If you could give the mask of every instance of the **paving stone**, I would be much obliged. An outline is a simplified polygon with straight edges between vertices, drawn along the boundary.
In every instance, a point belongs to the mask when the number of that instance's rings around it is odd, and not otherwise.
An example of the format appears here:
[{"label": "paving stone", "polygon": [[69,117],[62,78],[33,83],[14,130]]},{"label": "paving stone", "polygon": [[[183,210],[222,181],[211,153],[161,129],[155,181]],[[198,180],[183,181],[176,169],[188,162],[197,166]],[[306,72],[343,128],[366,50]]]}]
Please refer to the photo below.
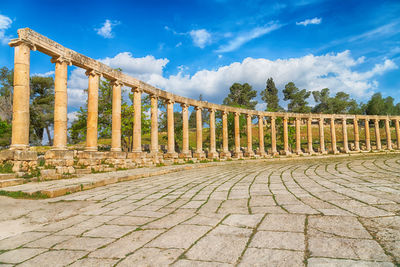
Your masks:
[{"label": "paving stone", "polygon": [[180,259],[175,263],[171,266],[178,267],[184,267],[188,266],[195,267],[228,267],[235,266],[232,264],[216,262],[199,261],[193,260]]},{"label": "paving stone", "polygon": [[58,244],[53,248],[56,249],[60,249],[79,250],[83,250],[92,251],[98,248],[110,243],[114,241],[116,239],[108,238],[101,238],[81,237],[75,237],[71,239],[70,239]]},{"label": "paving stone", "polygon": [[88,252],[78,251],[58,250],[60,251],[49,251],[41,254],[17,266],[27,267],[30,266],[53,267],[64,266],[69,264],[84,256]]},{"label": "paving stone", "polygon": [[14,236],[1,240],[0,241],[0,250],[5,250],[14,249],[34,240],[38,239],[42,237],[47,236],[50,234],[46,232],[26,232],[21,234]]},{"label": "paving stone", "polygon": [[242,258],[240,262],[239,266],[304,266],[304,252],[281,250],[276,250],[261,248],[263,249],[255,248],[248,248]]},{"label": "paving stone", "polygon": [[252,215],[234,214],[230,214],[223,222],[223,224],[238,227],[240,227],[255,228],[259,222],[260,222],[263,217],[263,215],[259,214]]},{"label": "paving stone", "polygon": [[305,237],[303,233],[283,232],[262,231],[258,231],[254,236],[249,245],[249,247],[261,248],[280,249],[294,250],[301,251],[305,250]]},{"label": "paving stone", "polygon": [[85,258],[80,260],[79,260],[74,263],[70,265],[67,266],[72,267],[96,267],[98,266],[105,267],[109,266],[110,267],[114,266],[117,262],[119,260],[113,259],[97,259],[89,258]]},{"label": "paving stone", "polygon": [[47,236],[43,238],[37,240],[24,245],[24,247],[37,248],[50,248],[57,244],[67,240],[73,238],[72,236],[68,236],[50,235],[52,236]]},{"label": "paving stone", "polygon": [[337,266],[338,267],[392,267],[396,266],[393,263],[389,262],[366,261],[349,260],[343,259],[321,258],[311,258],[309,259],[308,260],[308,266],[311,267],[321,267],[319,266],[333,267]]},{"label": "paving stone", "polygon": [[305,217],[304,215],[282,214],[268,214],[262,222],[258,228],[258,230],[279,231],[286,231],[299,232],[303,233],[304,232],[305,222]]},{"label": "paving stone", "polygon": [[170,249],[148,248],[142,248],[135,253],[129,256],[120,262],[117,266],[144,266],[148,267],[155,266],[153,267],[163,266],[167,266],[173,262],[181,255],[184,250],[182,249]]},{"label": "paving stone", "polygon": [[136,227],[134,226],[129,226],[109,225],[103,225],[99,227],[98,227],[83,234],[84,236],[95,237],[104,237],[119,238],[128,233],[136,229]]},{"label": "paving stone", "polygon": [[17,249],[5,252],[2,254],[0,254],[0,262],[9,263],[14,263],[14,264],[22,262],[39,254],[47,250],[46,249],[30,248],[20,248],[18,249]]}]

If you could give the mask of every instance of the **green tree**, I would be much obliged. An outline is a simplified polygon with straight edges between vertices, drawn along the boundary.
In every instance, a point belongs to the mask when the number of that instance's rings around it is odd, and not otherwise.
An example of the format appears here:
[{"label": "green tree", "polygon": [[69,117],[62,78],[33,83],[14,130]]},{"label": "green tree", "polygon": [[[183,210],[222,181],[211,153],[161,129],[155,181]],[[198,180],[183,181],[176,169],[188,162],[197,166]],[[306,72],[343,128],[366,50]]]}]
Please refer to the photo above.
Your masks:
[{"label": "green tree", "polygon": [[257,106],[257,101],[253,100],[257,95],[257,91],[252,89],[252,86],[247,83],[242,84],[238,83],[234,83],[230,88],[230,92],[223,102],[224,105],[235,106],[250,109],[255,109],[256,104]]},{"label": "green tree", "polygon": [[314,99],[317,104],[312,108],[312,112],[315,113],[338,114],[347,114],[349,113],[354,114],[358,114],[362,112],[361,108],[354,99],[351,99],[349,94],[342,92],[336,93],[335,97],[330,97],[330,90],[327,88],[325,88],[320,91],[314,91],[312,92]]},{"label": "green tree", "polygon": [[1,120],[0,118],[0,147],[6,147],[10,144],[11,140],[11,124],[4,120]]},{"label": "green tree", "polygon": [[[193,110],[190,115],[189,118],[189,127],[191,128],[195,128],[197,127],[196,120],[196,110]],[[208,121],[209,123],[209,113],[207,109],[203,109],[201,113],[202,113],[202,117],[203,127]],[[200,94],[198,99],[199,101],[203,101],[203,97],[202,94]]]},{"label": "green tree", "polygon": [[284,95],[284,99],[285,101],[289,101],[288,107],[288,111],[290,112],[303,113],[309,113],[311,110],[306,99],[310,96],[311,92],[307,92],[307,90],[305,89],[299,90],[295,85],[293,82],[289,82],[289,83],[285,85],[285,89],[283,91]]},{"label": "green tree", "polygon": [[54,122],[54,81],[52,77],[47,77],[33,76],[30,80],[30,103],[30,126],[31,130],[30,141],[35,144],[41,144],[43,139],[44,131],[46,131],[48,138],[49,145],[52,145],[52,141],[50,131],[50,129]]},{"label": "green tree", "polygon": [[8,122],[9,123],[11,123],[12,117],[12,105],[13,83],[13,70],[8,69],[7,67],[4,67],[0,69],[0,119],[2,119]]},{"label": "green tree", "polygon": [[266,109],[266,111],[274,112],[281,111],[283,110],[281,106],[279,105],[278,90],[276,87],[272,77],[267,80],[266,84],[266,88],[260,93],[262,100],[267,104]]},{"label": "green tree", "polygon": [[368,115],[400,115],[400,102],[396,105],[394,105],[394,100],[393,98],[389,96],[385,98],[382,97],[381,93],[375,93],[367,103],[365,106],[365,113]]}]

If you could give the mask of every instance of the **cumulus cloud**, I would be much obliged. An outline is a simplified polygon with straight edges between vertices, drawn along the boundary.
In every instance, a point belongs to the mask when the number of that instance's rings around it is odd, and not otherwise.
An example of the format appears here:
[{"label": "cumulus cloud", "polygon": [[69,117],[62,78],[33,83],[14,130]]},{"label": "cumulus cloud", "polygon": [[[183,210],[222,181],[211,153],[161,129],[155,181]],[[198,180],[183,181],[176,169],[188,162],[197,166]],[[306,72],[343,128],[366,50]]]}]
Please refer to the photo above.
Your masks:
[{"label": "cumulus cloud", "polygon": [[[278,89],[282,90],[287,82],[294,81],[297,87],[312,91],[330,87],[332,94],[342,90],[361,100],[371,95],[379,87],[376,77],[399,67],[392,60],[388,59],[362,72],[354,70],[365,62],[365,57],[353,58],[349,50],[339,53],[331,53],[319,56],[311,55],[295,58],[271,60],[260,58],[246,58],[241,62],[237,62],[211,70],[204,69],[196,72],[192,75],[187,73],[188,69],[180,66],[177,74],[166,76],[163,71],[169,59],[157,59],[152,56],[148,56],[141,58],[134,58],[129,52],[121,53],[112,58],[106,58],[101,61],[115,68],[122,68],[124,72],[157,87],[186,97],[197,98],[200,93],[210,102],[221,103],[223,98],[227,95],[230,86],[235,82],[252,84],[253,88],[259,91],[264,90],[267,78],[273,77]],[[87,97],[83,90],[87,87],[88,82],[83,70],[77,68],[72,71],[68,82],[69,104],[78,107],[85,103]]]},{"label": "cumulus cloud", "polygon": [[254,39],[258,38],[262,36],[278,29],[283,25],[273,22],[261,27],[257,27],[247,32],[242,33],[238,35],[231,40],[226,44],[220,46],[216,51],[216,52],[221,53],[234,51],[240,47],[244,44]]},{"label": "cumulus cloud", "polygon": [[190,35],[195,46],[202,48],[211,43],[211,35],[207,30],[203,29],[198,29],[200,30],[193,30],[189,32]]},{"label": "cumulus cloud", "polygon": [[318,18],[316,17],[312,19],[307,19],[303,21],[299,22],[296,22],[296,25],[301,25],[306,26],[310,24],[314,24],[316,25],[321,23],[322,22],[322,18]]},{"label": "cumulus cloud", "polygon": [[32,75],[34,76],[46,77],[53,76],[55,73],[55,71],[47,71],[49,72],[41,73],[36,73]]},{"label": "cumulus cloud", "polygon": [[10,38],[10,37],[5,34],[5,32],[9,27],[10,29],[11,23],[12,25],[12,20],[8,17],[0,14],[0,41],[2,44],[6,44],[9,42]]},{"label": "cumulus cloud", "polygon": [[99,35],[105,38],[113,38],[114,36],[113,31],[112,33],[113,27],[121,23],[117,21],[111,21],[108,19],[106,19],[106,20],[103,24],[101,28],[95,29],[98,35]]}]

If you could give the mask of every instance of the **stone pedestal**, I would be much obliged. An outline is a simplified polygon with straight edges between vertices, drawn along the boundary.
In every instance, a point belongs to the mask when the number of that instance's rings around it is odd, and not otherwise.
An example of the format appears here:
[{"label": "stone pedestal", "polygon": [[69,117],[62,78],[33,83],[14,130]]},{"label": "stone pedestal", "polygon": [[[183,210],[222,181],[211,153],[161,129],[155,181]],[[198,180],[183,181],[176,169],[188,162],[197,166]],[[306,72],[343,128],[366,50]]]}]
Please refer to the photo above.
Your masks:
[{"label": "stone pedestal", "polygon": [[205,159],[206,158],[206,154],[202,151],[200,152],[194,152],[193,154],[193,158],[201,159]]},{"label": "stone pedestal", "polygon": [[168,152],[164,154],[163,155],[164,159],[174,159],[178,158],[178,153],[174,152]]},{"label": "stone pedestal", "polygon": [[208,152],[208,155],[207,155],[209,159],[218,159],[219,157],[219,153],[215,151],[211,152]]},{"label": "stone pedestal", "polygon": [[232,155],[231,154],[229,151],[221,151],[220,154],[220,158],[223,159],[230,159]]},{"label": "stone pedestal", "polygon": [[59,150],[53,149],[55,150],[50,150],[46,152],[44,157],[45,159],[45,164],[51,166],[56,166],[54,167],[61,166],[63,167],[68,166],[73,166],[74,164],[74,151],[70,150]]},{"label": "stone pedestal", "polygon": [[4,163],[9,162],[13,164],[13,172],[27,172],[31,169],[37,167],[37,152],[33,151],[23,150],[5,150],[0,152],[0,163]]},{"label": "stone pedestal", "polygon": [[243,158],[243,152],[240,151],[240,152],[235,151],[232,156],[232,158],[237,158],[240,159],[238,158]]}]

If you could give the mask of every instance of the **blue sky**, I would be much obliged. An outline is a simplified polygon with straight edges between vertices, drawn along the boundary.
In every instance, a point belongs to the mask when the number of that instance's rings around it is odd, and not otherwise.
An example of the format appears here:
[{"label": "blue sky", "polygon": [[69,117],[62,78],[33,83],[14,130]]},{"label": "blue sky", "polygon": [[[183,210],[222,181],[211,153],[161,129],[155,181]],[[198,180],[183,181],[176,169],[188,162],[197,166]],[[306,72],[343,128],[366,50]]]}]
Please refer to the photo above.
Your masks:
[{"label": "blue sky", "polygon": [[[2,0],[0,7],[0,66],[13,67],[13,49],[7,45],[8,38],[15,38],[18,28],[28,27],[84,55],[101,60],[112,67],[120,67],[125,72],[160,88],[196,99],[201,93],[207,101],[221,103],[233,82],[249,82],[258,92],[265,88],[266,79],[272,76],[281,91],[287,82],[292,81],[301,89],[318,90],[328,87],[332,92],[346,91],[359,101],[366,102],[372,93],[381,92],[384,96],[391,95],[399,102],[400,76],[400,1],[328,1],[312,0],[290,1],[236,1],[232,0],[172,1],[43,1],[15,1]],[[69,71],[69,111],[74,112],[86,99],[83,91],[88,85],[83,70],[71,67]],[[48,56],[32,51],[31,60],[31,74],[51,75],[54,68]]]}]

